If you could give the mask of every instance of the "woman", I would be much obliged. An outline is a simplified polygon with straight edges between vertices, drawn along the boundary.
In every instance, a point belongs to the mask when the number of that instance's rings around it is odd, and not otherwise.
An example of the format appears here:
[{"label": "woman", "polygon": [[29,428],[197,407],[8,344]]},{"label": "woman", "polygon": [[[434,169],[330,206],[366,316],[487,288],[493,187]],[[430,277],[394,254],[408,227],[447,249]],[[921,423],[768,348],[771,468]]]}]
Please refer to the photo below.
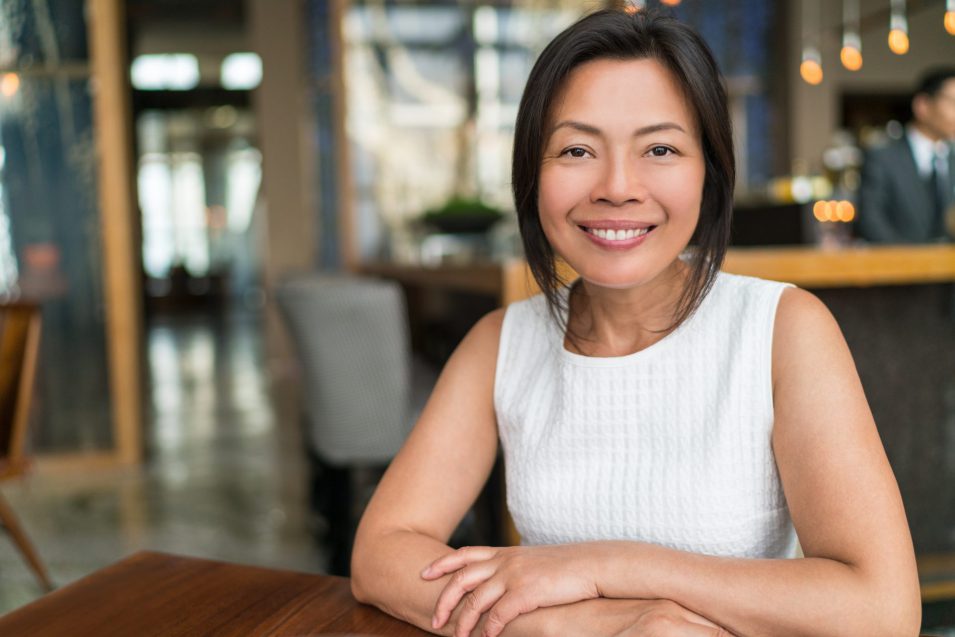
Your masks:
[{"label": "woman", "polygon": [[[656,14],[602,11],[579,20],[549,44],[533,68],[520,106],[515,137],[513,185],[526,255],[544,294],[487,315],[474,327],[451,358],[408,441],[385,475],[360,524],[352,564],[354,596],[425,629],[444,635],[857,635],[916,636],[921,616],[914,555],[901,501],[845,341],[826,308],[809,293],[783,284],[719,273],[729,233],[734,162],[725,93],[712,54],[692,29]],[[448,549],[446,540],[478,494],[492,467],[499,439],[504,449],[509,507],[525,546]],[[557,256],[581,276],[568,287],[557,276]],[[804,557],[795,560],[797,532]]]}]

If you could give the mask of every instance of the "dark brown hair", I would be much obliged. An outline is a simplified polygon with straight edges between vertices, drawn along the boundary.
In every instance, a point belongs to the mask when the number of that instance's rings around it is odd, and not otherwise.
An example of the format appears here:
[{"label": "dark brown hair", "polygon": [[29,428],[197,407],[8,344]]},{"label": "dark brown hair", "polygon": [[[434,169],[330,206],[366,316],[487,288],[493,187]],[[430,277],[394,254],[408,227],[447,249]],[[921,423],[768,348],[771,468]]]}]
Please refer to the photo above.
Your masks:
[{"label": "dark brown hair", "polygon": [[532,68],[520,104],[516,122],[512,170],[512,186],[525,255],[532,273],[545,296],[552,316],[566,330],[565,313],[567,309],[559,288],[566,284],[557,271],[556,256],[542,229],[538,209],[539,177],[552,103],[570,72],[586,62],[599,59],[654,59],[670,71],[682,89],[693,110],[702,139],[705,173],[699,221],[690,243],[696,246],[686,287],[681,295],[671,329],[683,322],[696,310],[711,287],[722,264],[729,240],[735,168],[732,134],[725,89],[717,64],[708,46],[693,29],[671,17],[652,11],[627,12],[613,9],[598,11],[582,18],[562,32],[546,46]]},{"label": "dark brown hair", "polygon": [[927,70],[919,79],[914,95],[924,94],[931,98],[936,98],[943,86],[950,80],[955,79],[955,67],[938,67]]}]

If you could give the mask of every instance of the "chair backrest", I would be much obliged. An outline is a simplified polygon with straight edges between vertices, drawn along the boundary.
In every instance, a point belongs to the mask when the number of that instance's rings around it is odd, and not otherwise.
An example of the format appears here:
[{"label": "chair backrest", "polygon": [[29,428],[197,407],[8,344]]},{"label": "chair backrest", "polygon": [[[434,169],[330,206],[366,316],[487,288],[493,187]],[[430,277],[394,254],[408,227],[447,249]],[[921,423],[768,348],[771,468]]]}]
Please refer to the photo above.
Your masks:
[{"label": "chair backrest", "polygon": [[22,473],[26,466],[24,449],[29,418],[40,339],[41,319],[39,307],[25,303],[0,304],[0,479]]},{"label": "chair backrest", "polygon": [[276,289],[276,299],[292,336],[304,374],[303,401],[308,424],[308,440],[320,457],[334,464],[351,464],[363,462],[387,462],[397,452],[410,430],[410,340],[404,294],[396,282],[342,275],[311,274],[283,281]]}]

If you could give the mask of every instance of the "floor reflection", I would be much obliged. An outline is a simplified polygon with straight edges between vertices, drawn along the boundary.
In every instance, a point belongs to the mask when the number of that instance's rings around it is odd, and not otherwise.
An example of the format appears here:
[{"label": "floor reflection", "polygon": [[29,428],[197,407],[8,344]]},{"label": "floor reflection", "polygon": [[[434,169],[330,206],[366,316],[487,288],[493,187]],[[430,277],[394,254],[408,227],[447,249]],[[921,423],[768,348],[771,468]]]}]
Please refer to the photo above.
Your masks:
[{"label": "floor reflection", "polygon": [[[32,475],[23,481],[1,487],[18,513],[59,586],[143,548],[245,563],[320,572],[325,560],[311,538],[306,507],[305,472],[291,387],[267,377],[259,316],[244,314],[224,318],[200,315],[154,320],[147,330],[148,378],[144,410],[147,427],[147,462],[141,471],[83,474]],[[0,539],[0,614],[23,604],[42,593],[7,537]]]}]

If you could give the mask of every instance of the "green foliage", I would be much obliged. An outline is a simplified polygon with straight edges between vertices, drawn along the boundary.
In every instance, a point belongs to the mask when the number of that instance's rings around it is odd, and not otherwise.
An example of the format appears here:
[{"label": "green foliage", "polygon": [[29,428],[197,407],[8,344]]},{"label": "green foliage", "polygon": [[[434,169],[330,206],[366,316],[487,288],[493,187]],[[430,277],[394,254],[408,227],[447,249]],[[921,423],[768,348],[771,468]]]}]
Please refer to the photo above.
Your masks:
[{"label": "green foliage", "polygon": [[457,233],[476,233],[485,232],[495,223],[503,217],[503,213],[498,209],[488,205],[479,199],[456,196],[450,199],[438,208],[426,211],[421,218],[424,223],[441,232]]}]

